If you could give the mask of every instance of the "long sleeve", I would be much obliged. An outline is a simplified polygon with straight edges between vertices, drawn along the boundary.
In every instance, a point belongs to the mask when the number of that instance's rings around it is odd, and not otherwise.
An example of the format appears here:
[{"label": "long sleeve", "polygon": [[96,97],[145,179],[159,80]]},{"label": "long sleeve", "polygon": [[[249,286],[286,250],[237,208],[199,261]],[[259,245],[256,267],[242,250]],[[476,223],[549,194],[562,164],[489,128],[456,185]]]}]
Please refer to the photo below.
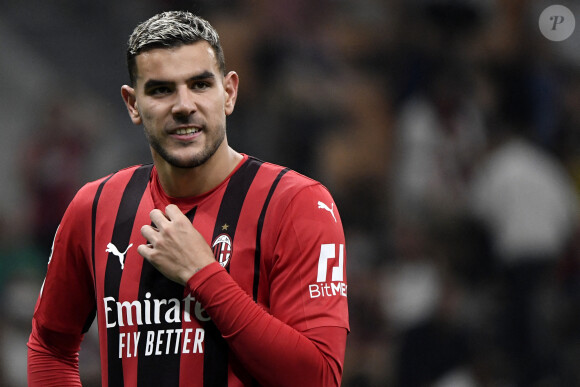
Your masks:
[{"label": "long sleeve", "polygon": [[300,332],[271,315],[250,298],[218,263],[214,263],[201,270],[188,281],[188,286],[194,295],[202,304],[228,343],[232,350],[251,374],[262,384],[268,386],[340,386],[347,330],[341,327],[319,327]]},{"label": "long sleeve", "polygon": [[28,386],[33,387],[37,386],[48,387],[53,386],[58,387],[81,386],[79,371],[78,348],[83,337],[76,337],[69,335],[63,335],[47,332],[39,333],[43,330],[34,322],[33,327],[28,344]]},{"label": "long sleeve", "polygon": [[87,232],[90,228],[90,217],[85,216],[86,205],[91,192],[85,188],[75,198],[68,208],[56,233],[47,269],[47,274],[38,298],[32,322],[32,330],[28,343],[28,372],[29,386],[80,386],[78,355],[84,332],[93,320],[95,307],[95,301],[92,278],[86,258],[86,251],[81,247],[86,244]]},{"label": "long sleeve", "polygon": [[266,386],[340,386],[348,328],[345,239],[339,214],[332,198],[327,190],[318,183],[296,190],[290,185],[281,189],[278,196],[274,195],[265,218],[261,257],[263,264],[260,281],[263,286],[256,299],[246,291],[218,264],[212,264],[195,274],[188,282],[188,287],[207,312],[241,363],[258,382]]}]

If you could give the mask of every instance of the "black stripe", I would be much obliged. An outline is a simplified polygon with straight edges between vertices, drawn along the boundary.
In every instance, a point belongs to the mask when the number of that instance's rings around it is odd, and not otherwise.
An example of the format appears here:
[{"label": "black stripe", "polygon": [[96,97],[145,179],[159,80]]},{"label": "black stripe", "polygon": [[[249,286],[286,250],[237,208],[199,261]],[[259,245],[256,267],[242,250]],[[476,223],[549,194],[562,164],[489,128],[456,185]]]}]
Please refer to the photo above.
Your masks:
[{"label": "black stripe", "polygon": [[[116,218],[111,242],[117,247],[119,251],[125,251],[129,243],[135,218],[141,199],[149,181],[152,165],[146,165],[136,169],[126,187],[123,193]],[[122,362],[118,355],[119,345],[119,328],[117,324],[115,327],[109,328],[107,330],[108,370],[108,386],[124,386]],[[110,253],[108,258],[105,275],[104,293],[105,297],[113,297],[118,301],[122,271],[117,257]]]},{"label": "black stripe", "polygon": [[[147,354],[146,350],[152,350],[145,345],[139,345],[139,363],[137,381],[137,386],[179,386],[181,349],[176,340],[176,333],[172,333],[171,340],[167,341],[170,336],[167,335],[168,330],[176,330],[182,328],[181,320],[171,323],[166,322],[162,315],[160,324],[139,326],[140,338],[141,342],[146,342],[148,334],[155,334],[162,329],[166,332],[165,341],[160,347],[162,355]],[[152,305],[154,299],[162,299],[166,300],[177,299],[180,303],[183,297],[184,287],[166,278],[146,260],[144,260],[140,280],[138,299],[141,301],[149,299]],[[195,207],[186,214],[189,220],[193,222],[197,207]],[[157,344],[159,339],[155,338],[153,343]],[[149,297],[145,296],[150,293]],[[176,352],[176,344],[178,347]]]},{"label": "black stripe", "polygon": [[[114,174],[111,174],[104,180],[100,183],[95,194],[92,206],[91,221],[91,256],[93,272],[93,283],[95,295],[97,294],[96,286],[97,282],[96,280],[95,261],[95,248],[96,226],[96,217],[98,205],[99,200],[104,186]],[[95,305],[94,310],[90,313],[85,322],[82,332],[85,333],[89,330],[96,315],[97,310]]]},{"label": "black stripe", "polygon": [[[288,168],[284,168],[277,176],[271,186],[261,211],[258,221],[256,239],[256,243],[254,265],[253,294],[254,301],[257,302],[258,298],[258,294],[260,274],[261,252],[261,237],[265,218],[268,206],[276,188],[281,179],[289,170]],[[253,387],[258,387],[261,385],[253,377],[251,382]]]},{"label": "black stripe", "polygon": [[95,259],[95,249],[96,227],[96,220],[98,204],[104,186],[110,179],[115,174],[112,174],[104,180],[98,187],[94,198],[92,207],[91,232],[91,252],[93,271],[93,278],[95,290],[95,294],[97,293],[96,286],[97,280],[96,282]]},{"label": "black stripe", "polygon": [[[181,349],[179,345],[175,354],[176,334],[172,333],[172,339],[167,342],[167,333],[158,340],[157,335],[159,331],[177,330],[182,327],[181,319],[182,313],[175,322],[167,322],[164,317],[166,312],[171,305],[165,305],[161,307],[160,324],[144,324],[138,327],[141,343],[138,348],[138,365],[137,386],[158,386],[179,387]],[[183,298],[184,290],[183,286],[166,278],[146,260],[144,260],[140,278],[140,283],[138,299],[142,301],[148,299],[151,303],[153,311],[154,300],[167,300],[176,299],[180,305]],[[145,344],[148,340],[148,335],[155,335],[153,341],[153,347],[149,347]],[[158,345],[161,354],[157,355],[152,351],[156,350]],[[161,346],[160,340],[164,341]]]},{"label": "black stripe", "polygon": [[192,208],[189,212],[185,214],[188,219],[192,222],[193,222],[197,208],[197,207]]},{"label": "black stripe", "polygon": [[[212,241],[220,235],[224,233],[229,235],[233,246],[237,225],[241,211],[244,202],[250,187],[259,169],[263,162],[255,159],[249,159],[231,178],[224,194],[216,220]],[[229,265],[225,268],[229,271]]]},{"label": "black stripe", "polygon": [[[224,233],[229,235],[233,247],[236,229],[243,204],[252,183],[259,169],[263,162],[253,159],[248,159],[230,179],[222,200],[215,223],[212,241],[214,241],[219,235]],[[225,340],[215,325],[212,321],[208,321],[205,325],[205,340],[204,371],[203,386],[208,387],[224,387],[228,385],[228,365],[229,349]],[[223,229],[224,225],[227,225],[227,230]],[[230,266],[225,266],[228,271]]]},{"label": "black stripe", "polygon": [[268,194],[262,209],[260,216],[258,220],[256,240],[255,258],[254,265],[253,295],[254,302],[258,300],[258,293],[260,273],[261,251],[261,236],[263,229],[263,225],[268,207],[271,199],[277,186],[281,179],[289,170],[288,168],[284,168],[278,175],[271,186]]}]

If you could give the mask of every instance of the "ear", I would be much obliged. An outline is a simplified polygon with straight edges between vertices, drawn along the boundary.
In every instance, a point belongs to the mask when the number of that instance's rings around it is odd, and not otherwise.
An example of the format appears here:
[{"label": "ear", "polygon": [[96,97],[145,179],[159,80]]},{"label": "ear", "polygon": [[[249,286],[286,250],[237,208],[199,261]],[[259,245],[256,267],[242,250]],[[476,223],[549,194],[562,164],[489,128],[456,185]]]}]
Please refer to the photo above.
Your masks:
[{"label": "ear", "polygon": [[239,78],[237,72],[231,71],[224,78],[225,103],[225,111],[226,115],[230,115],[234,111],[234,107],[236,102],[238,90]]},{"label": "ear", "polygon": [[121,94],[127,108],[130,117],[133,123],[137,125],[141,124],[142,122],[138,108],[136,99],[135,94],[135,90],[131,87],[127,85],[123,85],[121,89]]}]

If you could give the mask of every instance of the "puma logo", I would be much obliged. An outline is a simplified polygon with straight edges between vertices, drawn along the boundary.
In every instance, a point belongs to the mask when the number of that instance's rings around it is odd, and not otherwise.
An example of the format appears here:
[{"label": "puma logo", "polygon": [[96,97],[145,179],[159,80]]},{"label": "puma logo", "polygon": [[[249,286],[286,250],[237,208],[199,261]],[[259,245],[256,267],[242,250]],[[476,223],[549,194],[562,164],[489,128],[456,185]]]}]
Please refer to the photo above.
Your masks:
[{"label": "puma logo", "polygon": [[331,207],[329,207],[324,203],[320,201],[318,201],[318,207],[319,209],[323,209],[327,211],[331,214],[335,221],[336,223],[337,221],[333,211],[334,209],[334,203],[331,204]]},{"label": "puma logo", "polygon": [[133,244],[131,243],[123,253],[120,253],[117,248],[113,243],[109,243],[107,246],[106,252],[111,253],[119,258],[119,260],[120,264],[123,271],[124,267],[125,256],[130,247],[131,248]]}]

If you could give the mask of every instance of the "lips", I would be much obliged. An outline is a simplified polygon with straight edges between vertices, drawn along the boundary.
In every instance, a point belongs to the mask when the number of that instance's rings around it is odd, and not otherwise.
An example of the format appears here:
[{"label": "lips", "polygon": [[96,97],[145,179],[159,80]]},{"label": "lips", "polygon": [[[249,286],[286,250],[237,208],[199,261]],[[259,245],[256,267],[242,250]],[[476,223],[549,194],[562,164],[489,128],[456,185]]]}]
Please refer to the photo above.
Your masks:
[{"label": "lips", "polygon": [[191,135],[196,133],[200,131],[200,129],[199,128],[189,127],[187,128],[183,128],[177,129],[174,133],[174,134],[179,135]]}]

